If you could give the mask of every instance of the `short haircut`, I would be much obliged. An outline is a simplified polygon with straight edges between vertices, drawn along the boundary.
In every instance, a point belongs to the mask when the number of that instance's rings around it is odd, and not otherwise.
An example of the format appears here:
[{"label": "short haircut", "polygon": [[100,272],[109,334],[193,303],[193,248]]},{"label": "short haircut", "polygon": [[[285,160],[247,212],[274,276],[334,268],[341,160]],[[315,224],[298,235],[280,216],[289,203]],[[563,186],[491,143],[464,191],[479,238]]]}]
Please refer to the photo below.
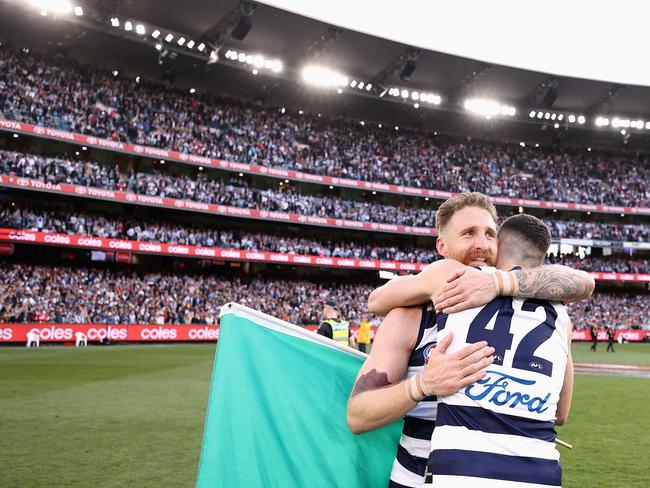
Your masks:
[{"label": "short haircut", "polygon": [[495,207],[490,198],[485,194],[478,192],[465,192],[448,199],[439,207],[436,213],[436,228],[439,234],[442,233],[455,213],[460,210],[467,207],[476,207],[484,209],[488,212],[495,222],[497,222],[497,212]]},{"label": "short haircut", "polygon": [[519,214],[507,218],[500,226],[498,231],[499,247],[499,253],[502,253],[511,258],[515,258],[520,261],[518,264],[531,267],[539,266],[544,260],[551,242],[551,235],[548,227],[543,221],[536,217],[526,214]]}]

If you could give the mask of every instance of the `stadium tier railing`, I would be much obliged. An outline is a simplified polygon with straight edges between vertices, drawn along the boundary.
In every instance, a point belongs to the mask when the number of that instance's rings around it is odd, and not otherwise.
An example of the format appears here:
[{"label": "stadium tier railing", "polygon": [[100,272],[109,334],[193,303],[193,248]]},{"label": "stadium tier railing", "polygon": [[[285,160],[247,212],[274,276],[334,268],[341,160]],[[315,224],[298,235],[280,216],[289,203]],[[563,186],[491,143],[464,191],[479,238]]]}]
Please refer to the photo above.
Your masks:
[{"label": "stadium tier railing", "polygon": [[[429,263],[415,263],[353,258],[344,258],[262,251],[253,251],[213,247],[184,245],[75,235],[2,228],[0,228],[0,242],[8,243],[11,247],[12,243],[41,244],[72,248],[176,256],[206,259],[260,262],[267,262],[277,264],[372,270],[405,271],[412,272],[421,271]],[[650,283],[650,274],[599,272],[591,272],[596,280],[605,281],[644,282]],[[0,248],[0,253],[7,254],[13,253],[13,247]]]},{"label": "stadium tier railing", "polygon": [[[4,119],[0,119],[0,130],[7,131],[104,149],[115,152],[157,158],[198,166],[210,167],[232,172],[238,172],[324,185],[350,188],[442,200],[454,195],[454,193],[439,190],[418,188],[325,176],[291,170],[227,161],[146,146],[120,142],[34,125]],[[617,206],[560,202],[554,202],[494,196],[493,201],[499,205],[587,212],[650,215],[650,208]]]},{"label": "stadium tier railing", "polygon": [[[340,219],[329,217],[312,216],[273,211],[261,210],[206,203],[189,200],[137,194],[121,191],[61,183],[57,184],[44,182],[28,178],[0,174],[0,186],[25,190],[71,196],[80,198],[102,200],[125,204],[166,208],[217,215],[235,218],[241,218],[307,225],[368,232],[377,232],[406,235],[430,237],[438,236],[435,228],[410,226]],[[591,247],[613,247],[643,250],[650,250],[650,242],[616,241],[597,239],[561,238],[553,241],[562,244]]]},{"label": "stadium tier railing", "polygon": [[437,236],[437,231],[433,228],[357,221],[324,217],[294,214],[274,211],[260,210],[199,202],[195,201],[156,196],[141,195],[128,192],[61,183],[57,184],[47,183],[37,180],[9,175],[0,175],[0,186],[49,193],[129,204],[182,210],[230,217],[262,220],[354,230],[403,234],[422,236]]}]

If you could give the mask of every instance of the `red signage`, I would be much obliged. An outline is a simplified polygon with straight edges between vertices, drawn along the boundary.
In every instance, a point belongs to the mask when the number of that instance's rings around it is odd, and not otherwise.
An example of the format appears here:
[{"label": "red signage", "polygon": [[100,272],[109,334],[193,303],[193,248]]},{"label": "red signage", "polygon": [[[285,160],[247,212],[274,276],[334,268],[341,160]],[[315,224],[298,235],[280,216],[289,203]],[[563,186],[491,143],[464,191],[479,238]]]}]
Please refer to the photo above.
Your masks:
[{"label": "red signage", "polygon": [[[124,259],[129,258],[131,252],[225,260],[268,262],[279,264],[317,266],[339,268],[417,272],[425,268],[428,263],[418,263],[383,261],[368,259],[330,257],[262,251],[250,251],[231,249],[137,241],[50,233],[0,228],[0,241],[36,244],[45,244],[66,247],[113,251],[121,249]],[[650,282],[650,274],[611,273],[591,272],[594,279],[601,281],[617,281]]]},{"label": "red signage", "polygon": [[394,262],[352,258],[339,258],[261,251],[250,251],[231,249],[137,241],[50,233],[0,228],[0,241],[36,244],[44,244],[67,247],[114,251],[120,249],[125,255],[133,252],[225,260],[268,262],[279,264],[324,266],[322,267],[369,269],[399,271],[419,271],[425,267],[427,263]]},{"label": "red signage", "polygon": [[[0,130],[10,131],[95,147],[111,151],[164,159],[199,166],[218,168],[227,171],[263,175],[276,178],[327,185],[356,188],[358,189],[440,199],[446,199],[456,194],[451,192],[402,186],[317,175],[303,172],[220,160],[156,148],[125,143],[48,128],[7,120],[0,120]],[[587,212],[616,213],[650,215],[650,208],[613,206],[597,204],[588,204],[553,202],[503,197],[493,197],[494,202],[500,205],[555,209]]]},{"label": "red signage", "polygon": [[27,190],[44,192],[139,205],[171,208],[226,216],[283,222],[368,231],[429,236],[437,235],[436,229],[432,228],[365,222],[325,217],[309,216],[271,211],[259,210],[206,203],[155,196],[148,196],[120,191],[73,185],[62,183],[58,184],[46,183],[36,180],[8,175],[0,175],[0,185]]},{"label": "red signage", "polygon": [[[6,324],[0,323],[0,343],[21,342],[26,342],[28,332],[33,331],[37,333],[40,342],[75,342],[77,333],[85,334],[88,342],[99,342],[106,339],[112,342],[165,342],[188,341],[217,341],[219,334],[219,326],[215,325],[117,325],[95,324]],[[308,330],[315,331],[317,327],[309,325]],[[353,334],[357,331],[359,327],[351,327]],[[376,328],[371,331],[372,338]]]},{"label": "red signage", "polygon": [[[650,330],[643,330],[625,329],[623,330],[615,330],[614,336],[614,340],[617,341],[621,335],[625,341],[632,342],[643,342],[645,337],[650,338]],[[572,341],[593,341],[592,336],[589,330],[574,330],[572,332]],[[598,330],[597,335],[597,341],[607,341],[608,337],[606,330]]]}]

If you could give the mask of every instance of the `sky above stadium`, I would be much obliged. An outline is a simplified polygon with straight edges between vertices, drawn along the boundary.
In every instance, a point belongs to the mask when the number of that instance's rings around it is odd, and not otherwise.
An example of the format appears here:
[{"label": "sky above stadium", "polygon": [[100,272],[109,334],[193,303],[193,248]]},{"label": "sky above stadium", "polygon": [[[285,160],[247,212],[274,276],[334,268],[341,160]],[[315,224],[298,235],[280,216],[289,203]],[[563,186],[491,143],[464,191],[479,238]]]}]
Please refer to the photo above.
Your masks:
[{"label": "sky above stadium", "polygon": [[492,2],[477,0],[455,0],[451,2],[437,2],[418,0],[329,0],[325,2],[298,0],[260,0],[266,4],[334,25],[412,46],[497,64],[558,75],[636,85],[650,86],[650,65],[645,60],[649,38],[647,34],[647,20],[650,13],[650,2],[639,0],[571,0],[546,0],[542,2],[523,2],[519,0],[496,0]]}]

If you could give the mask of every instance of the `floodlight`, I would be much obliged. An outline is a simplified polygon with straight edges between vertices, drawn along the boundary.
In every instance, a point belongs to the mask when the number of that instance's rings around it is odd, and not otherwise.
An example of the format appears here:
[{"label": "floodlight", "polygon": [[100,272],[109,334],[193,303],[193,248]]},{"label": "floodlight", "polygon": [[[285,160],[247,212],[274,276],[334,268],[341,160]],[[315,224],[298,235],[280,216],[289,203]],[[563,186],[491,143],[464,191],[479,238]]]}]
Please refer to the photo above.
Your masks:
[{"label": "floodlight", "polygon": [[29,3],[33,6],[43,11],[56,13],[67,14],[73,11],[72,5],[69,0],[29,0]]},{"label": "floodlight", "polygon": [[600,127],[609,125],[610,122],[608,118],[602,117],[597,117],[595,122],[596,126],[598,126]]},{"label": "floodlight", "polygon": [[488,119],[495,115],[500,115],[513,116],[516,112],[514,107],[502,105],[496,101],[487,99],[469,99],[464,102],[465,109],[476,114],[484,116]]},{"label": "floodlight", "polygon": [[305,66],[302,71],[302,76],[303,80],[312,85],[324,87],[337,87],[346,86],[348,83],[348,79],[344,75],[321,66]]}]

